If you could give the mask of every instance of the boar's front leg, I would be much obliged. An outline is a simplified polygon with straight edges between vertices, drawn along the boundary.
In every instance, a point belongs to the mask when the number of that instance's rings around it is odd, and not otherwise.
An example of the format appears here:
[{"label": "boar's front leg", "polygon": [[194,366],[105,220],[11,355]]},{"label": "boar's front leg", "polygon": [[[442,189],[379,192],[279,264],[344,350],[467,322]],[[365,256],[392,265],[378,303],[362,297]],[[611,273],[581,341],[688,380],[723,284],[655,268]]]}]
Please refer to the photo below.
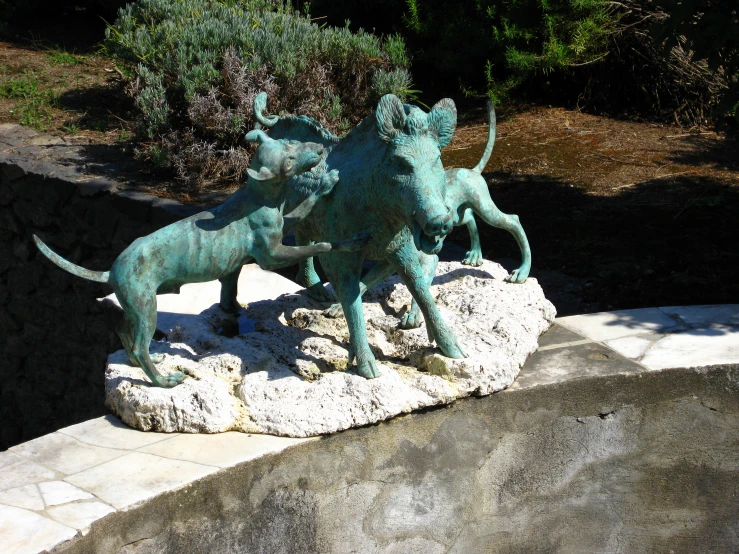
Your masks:
[{"label": "boar's front leg", "polygon": [[321,257],[321,263],[340,300],[346,319],[350,335],[349,364],[356,358],[358,374],[366,378],[377,378],[379,374],[374,356],[369,346],[366,331],[360,291],[360,284],[361,270],[363,259],[361,254],[345,253],[333,253]]},{"label": "boar's front leg", "polygon": [[424,269],[419,261],[418,253],[412,241],[407,239],[398,250],[390,254],[388,258],[418,304],[425,319],[430,339],[436,341],[437,345],[445,356],[453,358],[463,358],[467,356],[459,344],[455,335],[443,320],[429,291],[428,285],[430,281],[425,274]]}]

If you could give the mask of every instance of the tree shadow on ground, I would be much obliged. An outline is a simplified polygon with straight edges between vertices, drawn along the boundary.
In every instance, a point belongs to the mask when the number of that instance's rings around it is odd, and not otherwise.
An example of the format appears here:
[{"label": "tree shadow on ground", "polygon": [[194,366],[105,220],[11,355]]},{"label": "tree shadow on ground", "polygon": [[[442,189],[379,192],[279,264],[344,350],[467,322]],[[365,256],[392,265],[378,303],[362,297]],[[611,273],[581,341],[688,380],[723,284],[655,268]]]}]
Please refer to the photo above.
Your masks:
[{"label": "tree shadow on ground", "polygon": [[669,156],[670,161],[682,164],[700,166],[708,165],[720,169],[739,172],[739,140],[729,140],[717,141],[713,138],[709,138],[699,135],[694,136],[686,137],[685,142],[691,146],[678,150]]},{"label": "tree shadow on ground", "polygon": [[128,129],[136,116],[136,107],[131,97],[126,94],[123,86],[112,86],[103,84],[69,90],[57,96],[57,103],[62,109],[81,114],[71,122],[82,130],[105,131],[119,129],[124,130],[126,139],[130,133]]},{"label": "tree shadow on ground", "polygon": [[[501,210],[519,215],[530,242],[533,255],[532,276],[537,277],[543,272],[554,271],[581,280],[582,312],[588,312],[656,306],[725,303],[736,302],[739,297],[739,271],[737,238],[739,231],[739,188],[714,179],[685,175],[667,179],[653,179],[623,189],[616,196],[595,196],[565,181],[551,177],[519,175],[503,172],[484,175],[496,183],[490,187],[491,196]],[[506,258],[521,260],[517,246],[509,234],[481,223],[479,226],[484,256],[489,259]],[[466,247],[468,242],[466,229],[456,229],[449,240]],[[567,315],[567,310],[560,310],[560,315]]]}]

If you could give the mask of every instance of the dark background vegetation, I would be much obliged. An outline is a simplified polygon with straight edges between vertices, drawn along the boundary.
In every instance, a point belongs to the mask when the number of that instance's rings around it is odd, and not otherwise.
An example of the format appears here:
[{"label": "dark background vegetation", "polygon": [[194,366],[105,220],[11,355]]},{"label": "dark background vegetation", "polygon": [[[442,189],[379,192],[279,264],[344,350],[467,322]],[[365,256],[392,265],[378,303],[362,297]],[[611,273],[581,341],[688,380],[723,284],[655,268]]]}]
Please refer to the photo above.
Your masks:
[{"label": "dark background vegetation", "polygon": [[309,3],[312,14],[324,16],[328,25],[342,25],[349,19],[352,28],[365,27],[380,33],[402,33],[413,58],[413,76],[419,89],[444,94],[473,96],[486,93],[495,100],[528,100],[582,108],[593,111],[698,125],[736,112],[739,95],[737,76],[739,69],[739,16],[736,2],[729,0],[625,0],[621,2],[602,0],[438,0],[365,0],[361,2],[342,2],[334,0],[314,0]]}]

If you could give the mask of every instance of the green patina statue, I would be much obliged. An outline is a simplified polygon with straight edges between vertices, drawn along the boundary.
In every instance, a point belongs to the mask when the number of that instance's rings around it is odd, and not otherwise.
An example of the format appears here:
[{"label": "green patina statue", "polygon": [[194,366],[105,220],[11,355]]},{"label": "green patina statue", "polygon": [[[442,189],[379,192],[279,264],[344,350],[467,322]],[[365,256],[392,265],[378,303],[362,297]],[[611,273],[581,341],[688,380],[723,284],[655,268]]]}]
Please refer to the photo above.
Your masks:
[{"label": "green patina statue", "polygon": [[90,271],[65,260],[53,252],[35,235],[34,240],[42,253],[62,269],[81,277],[111,285],[124,312],[124,316],[117,331],[132,364],[141,367],[154,385],[171,388],[184,380],[182,372],[167,375],[158,371],[149,353],[149,346],[156,329],[157,311],[156,294],[178,292],[182,284],[220,279],[222,284],[221,307],[230,311],[237,309],[236,290],[239,271],[244,264],[253,260],[266,270],[287,266],[312,256],[333,251],[347,252],[362,249],[369,238],[358,235],[341,242],[322,242],[308,246],[289,247],[281,244],[283,235],[307,216],[318,200],[331,192],[340,178],[336,169],[312,176],[316,185],[311,193],[286,216],[282,215],[286,183],[297,175],[307,172],[319,164],[325,148],[320,144],[290,140],[274,140],[258,129],[247,134],[246,140],[260,143],[248,171],[248,182],[220,206],[189,217],[136,240],[119,256],[107,272]]},{"label": "green patina statue", "polygon": [[[444,196],[446,203],[453,211],[453,226],[466,225],[470,234],[471,246],[462,263],[473,266],[480,266],[483,260],[479,236],[473,213],[476,214],[489,225],[509,231],[517,241],[522,255],[522,264],[508,276],[508,281],[515,283],[524,283],[528,277],[531,266],[531,254],[528,240],[517,215],[501,213],[490,196],[488,186],[481,174],[490,158],[494,147],[496,132],[496,118],[492,102],[487,103],[490,124],[487,143],[481,159],[473,169],[456,168],[445,171],[446,185]],[[390,264],[380,262],[362,280],[360,287],[362,294],[391,275],[394,271]],[[425,281],[429,287],[435,275],[438,257],[418,251],[419,262],[424,269]],[[405,329],[418,328],[421,324],[420,306],[413,298],[411,308],[402,318],[400,327]],[[343,312],[340,304],[334,304],[324,313],[331,317],[339,317]]]},{"label": "green patina statue", "polygon": [[[330,240],[368,230],[371,239],[363,251],[326,252],[320,255],[321,263],[338,296],[347,319],[350,335],[349,361],[356,359],[359,374],[367,378],[378,377],[378,370],[367,340],[361,297],[360,278],[365,257],[378,261],[378,266],[397,272],[415,299],[427,323],[429,336],[447,357],[460,358],[465,355],[454,334],[443,320],[429,292],[427,271],[419,260],[419,251],[432,255],[437,254],[453,225],[455,216],[445,198],[446,178],[439,151],[451,141],[456,125],[456,108],[451,100],[443,99],[427,113],[414,106],[404,105],[395,95],[385,95],[375,111],[342,139],[332,135],[317,122],[304,116],[277,117],[264,115],[267,94],[262,93],[255,100],[255,115],[259,123],[268,129],[271,137],[319,142],[327,146],[323,164],[327,170],[339,170],[341,178],[333,193],[318,205],[295,229],[299,245],[315,240]],[[319,185],[316,178],[309,173],[295,176],[288,184],[287,205],[295,205],[314,192]],[[329,298],[308,260],[302,268],[302,283],[320,298]]]}]

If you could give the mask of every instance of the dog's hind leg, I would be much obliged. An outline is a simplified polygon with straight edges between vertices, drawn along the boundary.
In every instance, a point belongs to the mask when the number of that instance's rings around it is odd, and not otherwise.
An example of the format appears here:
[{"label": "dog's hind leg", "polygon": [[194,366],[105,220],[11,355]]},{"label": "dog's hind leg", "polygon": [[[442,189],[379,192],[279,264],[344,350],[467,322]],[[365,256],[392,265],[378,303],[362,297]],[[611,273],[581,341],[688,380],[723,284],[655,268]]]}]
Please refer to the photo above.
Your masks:
[{"label": "dog's hind leg", "polygon": [[464,265],[477,266],[482,265],[483,259],[479,234],[472,209],[467,208],[464,213],[459,225],[466,224],[470,237],[471,244],[470,249],[466,254],[462,262]]},{"label": "dog's hind leg", "polygon": [[132,355],[134,359],[134,365],[138,365],[155,385],[167,388],[173,387],[180,383],[184,380],[184,373],[178,372],[167,375],[162,373],[156,369],[149,352],[149,347],[156,328],[157,315],[156,308],[156,296],[154,291],[138,291],[135,307],[126,297],[118,296],[132,328]]},{"label": "dog's hind leg", "polygon": [[479,184],[473,194],[468,194],[466,204],[482,219],[490,225],[510,232],[518,243],[522,256],[522,263],[520,267],[513,271],[507,280],[516,283],[524,283],[528,277],[531,266],[531,253],[529,243],[518,216],[514,214],[506,214],[501,212],[490,197],[485,181],[480,177]]},{"label": "dog's hind leg", "polygon": [[238,311],[241,306],[239,304],[237,300],[238,285],[238,281],[241,269],[241,268],[219,279],[221,285],[220,302],[220,306],[226,313],[234,313]]},{"label": "dog's hind leg", "polygon": [[127,315],[124,314],[116,329],[118,335],[128,356],[129,360],[134,367],[139,367],[139,363],[133,355],[133,329]]}]

